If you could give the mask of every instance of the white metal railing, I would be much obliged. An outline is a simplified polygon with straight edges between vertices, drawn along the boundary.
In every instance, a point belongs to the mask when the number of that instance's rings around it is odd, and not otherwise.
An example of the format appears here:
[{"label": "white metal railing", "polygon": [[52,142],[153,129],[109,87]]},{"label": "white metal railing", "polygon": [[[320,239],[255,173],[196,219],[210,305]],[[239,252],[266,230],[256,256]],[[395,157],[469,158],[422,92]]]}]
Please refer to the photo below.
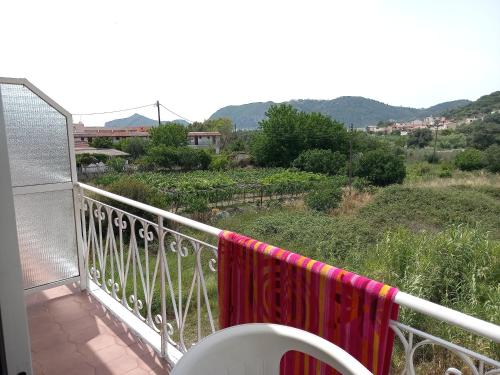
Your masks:
[{"label": "white metal railing", "polygon": [[[171,345],[183,353],[194,343],[217,329],[215,310],[210,295],[216,296],[216,272],[217,248],[208,242],[183,233],[175,227],[180,225],[213,238],[219,235],[220,229],[78,182],[80,188],[82,231],[85,259],[89,278],[147,326],[161,335],[161,354],[167,357],[167,346]],[[415,374],[414,361],[415,353],[426,345],[440,346],[448,350],[462,360],[471,373],[479,375],[500,374],[500,362],[398,322],[392,321],[391,325],[403,348],[405,357],[404,374]],[[500,327],[496,325],[399,291],[394,299],[399,305],[491,340],[500,344]],[[113,205],[85,195],[84,190],[113,201]],[[450,367],[446,373],[459,374],[459,370]],[[128,212],[115,205],[126,204]],[[141,210],[140,215],[129,212],[134,209]]]}]

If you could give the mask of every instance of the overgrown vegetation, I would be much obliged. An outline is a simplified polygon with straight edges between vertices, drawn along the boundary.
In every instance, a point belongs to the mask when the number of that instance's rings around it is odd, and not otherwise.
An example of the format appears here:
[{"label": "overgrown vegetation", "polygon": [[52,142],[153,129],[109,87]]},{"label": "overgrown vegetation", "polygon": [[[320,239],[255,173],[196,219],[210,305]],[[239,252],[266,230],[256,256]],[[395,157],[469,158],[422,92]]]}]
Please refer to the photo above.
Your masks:
[{"label": "overgrown vegetation", "polygon": [[356,164],[355,175],[366,179],[371,183],[375,185],[384,186],[396,183],[402,183],[406,175],[406,169],[404,161],[402,157],[383,149],[378,149],[362,154]]},{"label": "overgrown vegetation", "polygon": [[[219,220],[217,226],[236,231],[334,265],[386,282],[407,292],[494,323],[500,324],[500,182],[499,178],[485,179],[468,175],[469,185],[460,180],[446,180],[446,184],[435,185],[433,180],[424,183],[416,182],[401,186],[396,185],[378,190],[371,201],[353,212],[345,215],[340,208],[338,213],[327,215],[297,207],[255,211],[247,211],[236,216]],[[468,347],[498,356],[498,348],[490,342],[440,324],[433,320],[403,309],[401,315],[402,321],[423,330]]]}]

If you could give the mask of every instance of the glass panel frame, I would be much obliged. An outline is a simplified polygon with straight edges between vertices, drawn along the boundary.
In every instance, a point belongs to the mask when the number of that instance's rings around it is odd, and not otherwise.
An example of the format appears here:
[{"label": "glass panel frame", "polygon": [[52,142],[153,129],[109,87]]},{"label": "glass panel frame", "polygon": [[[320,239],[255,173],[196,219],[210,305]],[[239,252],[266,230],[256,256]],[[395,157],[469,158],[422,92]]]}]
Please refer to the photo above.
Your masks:
[{"label": "glass panel frame", "polygon": [[[58,136],[56,149],[62,150],[68,156],[63,158],[66,165],[59,169],[60,174],[55,173],[55,178],[49,174],[42,174],[53,178],[49,181],[43,179],[28,181],[29,185],[19,184],[20,179],[12,182],[13,188],[14,200],[23,200],[17,196],[53,192],[66,192],[66,197],[71,191],[72,205],[72,210],[67,209],[68,200],[64,201],[66,206],[55,200],[52,204],[66,207],[66,212],[55,212],[56,215],[62,215],[67,222],[66,232],[72,230],[71,237],[76,240],[67,242],[71,248],[67,250],[72,254],[61,255],[54,252],[53,265],[57,271],[57,263],[66,265],[66,269],[70,272],[61,272],[55,277],[48,277],[44,280],[31,276],[23,270],[23,276],[25,287],[25,292],[28,293],[49,288],[58,285],[78,281],[82,290],[87,289],[87,279],[84,264],[79,205],[76,168],[74,149],[72,118],[71,114],[32,84],[27,79],[7,78],[0,77],[0,102],[2,102],[2,85],[18,85],[18,89],[30,91],[29,97],[36,102],[44,101],[51,115],[44,118],[56,118],[61,129],[65,125],[63,133],[64,137]],[[5,115],[4,111],[0,111],[0,126],[8,128],[6,121],[10,118]],[[26,228],[19,228],[19,222],[17,228],[19,241],[23,242],[21,236],[26,236]],[[44,239],[47,250],[53,245],[55,239],[48,237]],[[50,220],[47,217],[37,211],[40,220]],[[35,121],[35,124],[49,124],[49,122]],[[13,158],[10,152],[11,148],[8,144],[9,159]],[[31,249],[36,253],[36,248],[41,249],[39,244]],[[18,109],[30,110],[20,105]],[[57,272],[52,273],[47,274],[54,276]],[[10,137],[7,133],[7,144]],[[61,239],[56,238],[55,244]],[[54,236],[61,235],[53,232]],[[68,235],[63,233],[62,238]],[[31,111],[36,115],[37,111]],[[30,251],[25,249],[20,251]],[[0,109],[4,106],[0,105]]]}]

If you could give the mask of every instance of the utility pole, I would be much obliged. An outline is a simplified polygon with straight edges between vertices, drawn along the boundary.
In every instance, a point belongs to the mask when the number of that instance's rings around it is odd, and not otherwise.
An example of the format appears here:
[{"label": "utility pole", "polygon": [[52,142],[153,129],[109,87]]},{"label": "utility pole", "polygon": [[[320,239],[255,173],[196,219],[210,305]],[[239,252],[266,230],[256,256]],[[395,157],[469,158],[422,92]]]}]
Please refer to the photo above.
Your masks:
[{"label": "utility pole", "polygon": [[351,122],[350,127],[349,146],[349,192],[351,195],[352,191],[352,145],[353,129],[353,125]]},{"label": "utility pole", "polygon": [[433,162],[436,163],[438,162],[437,157],[437,145],[438,131],[439,123],[437,120],[434,122],[435,132],[434,149]]},{"label": "utility pole", "polygon": [[158,100],[157,100],[156,104],[157,108],[158,119],[158,123],[159,127],[161,125],[160,110],[160,104]]}]

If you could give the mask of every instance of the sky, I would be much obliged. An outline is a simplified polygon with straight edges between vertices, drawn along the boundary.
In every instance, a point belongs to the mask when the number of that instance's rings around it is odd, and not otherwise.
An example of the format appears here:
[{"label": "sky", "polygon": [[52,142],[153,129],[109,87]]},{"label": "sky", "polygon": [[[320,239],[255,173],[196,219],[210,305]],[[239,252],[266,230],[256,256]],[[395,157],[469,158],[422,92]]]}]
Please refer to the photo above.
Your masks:
[{"label": "sky", "polygon": [[[199,0],[92,0],[78,1],[0,0],[0,77],[25,77],[73,114],[101,112],[151,104],[157,101],[192,121],[202,121],[223,106],[270,100],[278,102],[294,99],[329,99],[350,95],[367,97],[393,105],[426,107],[445,101],[460,99],[474,99],[500,89],[500,0],[421,0],[417,1],[351,0],[285,0]],[[105,121],[128,116],[136,112],[155,118],[155,108],[151,106],[144,109],[106,115],[82,116],[74,115],[74,121],[90,126],[101,126]],[[162,120],[178,118],[162,110]]]}]

